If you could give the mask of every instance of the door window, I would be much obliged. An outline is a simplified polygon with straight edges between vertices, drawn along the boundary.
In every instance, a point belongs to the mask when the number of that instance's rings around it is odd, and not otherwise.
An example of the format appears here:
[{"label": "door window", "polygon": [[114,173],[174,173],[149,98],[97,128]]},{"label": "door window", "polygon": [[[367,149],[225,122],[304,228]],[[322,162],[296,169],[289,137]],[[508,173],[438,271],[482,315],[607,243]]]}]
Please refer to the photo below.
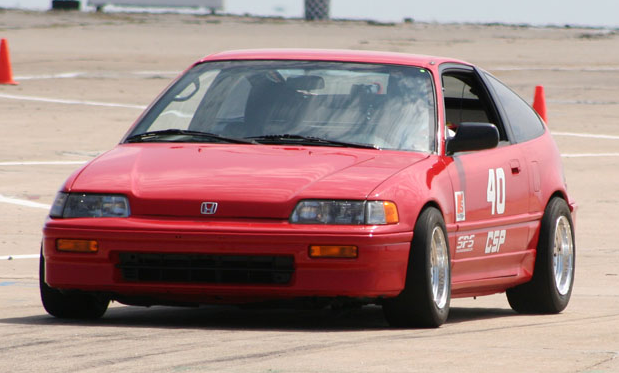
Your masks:
[{"label": "door window", "polygon": [[501,123],[498,119],[495,108],[488,96],[484,87],[474,73],[461,70],[447,70],[442,77],[444,101],[447,127],[452,131],[456,131],[460,123],[467,122],[478,122],[491,123],[495,125],[499,131],[501,141],[507,141],[507,135]]},{"label": "door window", "polygon": [[489,74],[485,74],[495,92],[499,101],[506,113],[514,136],[514,140],[519,143],[533,139],[540,136],[544,133],[544,126],[540,118],[530,106],[520,97],[505,85]]}]

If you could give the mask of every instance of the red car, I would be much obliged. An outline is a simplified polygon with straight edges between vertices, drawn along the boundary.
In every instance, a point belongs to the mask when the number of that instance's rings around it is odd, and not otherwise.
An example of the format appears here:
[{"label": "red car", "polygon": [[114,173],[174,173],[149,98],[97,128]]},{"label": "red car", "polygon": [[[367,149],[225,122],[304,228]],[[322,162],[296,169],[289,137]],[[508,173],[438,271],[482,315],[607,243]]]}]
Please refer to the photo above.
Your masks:
[{"label": "red car", "polygon": [[558,313],[567,306],[572,290],[575,263],[574,218],[575,204],[568,195],[559,152],[545,124],[529,105],[492,75],[468,63],[452,59],[381,52],[314,50],[254,50],[217,53],[198,61],[169,86],[139,118],[118,146],[88,163],[69,178],[59,192],[45,224],[40,270],[40,286],[44,309],[60,318],[101,318],[111,300],[130,305],[157,305],[242,304],[267,301],[300,301],[317,305],[382,304],[386,320],[393,326],[439,327],[447,319],[451,297],[476,297],[505,291],[512,309],[522,313]]}]

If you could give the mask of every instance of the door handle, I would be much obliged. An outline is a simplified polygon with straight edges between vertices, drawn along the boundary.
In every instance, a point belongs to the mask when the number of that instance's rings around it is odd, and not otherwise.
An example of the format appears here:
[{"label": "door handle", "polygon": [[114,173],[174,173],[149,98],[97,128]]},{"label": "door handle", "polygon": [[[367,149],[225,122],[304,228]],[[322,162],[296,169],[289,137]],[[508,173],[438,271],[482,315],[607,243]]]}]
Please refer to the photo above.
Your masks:
[{"label": "door handle", "polygon": [[519,160],[515,159],[511,160],[510,161],[510,166],[512,174],[519,174],[521,170],[521,168]]}]

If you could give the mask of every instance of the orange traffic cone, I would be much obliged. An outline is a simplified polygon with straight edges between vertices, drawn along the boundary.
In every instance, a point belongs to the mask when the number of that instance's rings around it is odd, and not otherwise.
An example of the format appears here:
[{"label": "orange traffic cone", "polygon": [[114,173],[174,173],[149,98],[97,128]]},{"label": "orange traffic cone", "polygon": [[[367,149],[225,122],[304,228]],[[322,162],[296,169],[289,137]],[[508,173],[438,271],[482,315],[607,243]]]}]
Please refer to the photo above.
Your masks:
[{"label": "orange traffic cone", "polygon": [[1,39],[0,44],[0,84],[6,84],[17,85],[18,83],[13,80],[10,60],[8,47],[8,43],[6,39]]},{"label": "orange traffic cone", "polygon": [[543,86],[536,86],[534,100],[533,104],[533,108],[540,116],[547,124],[547,117],[545,97],[544,88]]}]

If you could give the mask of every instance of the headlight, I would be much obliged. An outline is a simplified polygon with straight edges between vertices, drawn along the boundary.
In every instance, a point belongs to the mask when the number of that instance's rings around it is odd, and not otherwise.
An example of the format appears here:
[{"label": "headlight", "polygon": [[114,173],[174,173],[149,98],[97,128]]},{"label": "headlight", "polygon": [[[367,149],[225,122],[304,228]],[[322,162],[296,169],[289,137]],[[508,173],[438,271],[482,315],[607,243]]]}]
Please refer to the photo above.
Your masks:
[{"label": "headlight", "polygon": [[129,204],[126,196],[116,195],[90,194],[84,193],[69,193],[59,192],[50,211],[50,216],[54,218],[102,217],[128,217],[130,214]]},{"label": "headlight", "polygon": [[69,194],[67,193],[62,192],[58,192],[52,205],[49,215],[54,218],[58,218],[62,217],[63,212],[66,201]]},{"label": "headlight", "polygon": [[305,200],[298,203],[290,217],[290,222],[296,224],[327,224],[360,225],[364,224],[371,225],[395,224],[399,221],[396,205],[392,202],[386,201],[357,201],[335,200]]}]

